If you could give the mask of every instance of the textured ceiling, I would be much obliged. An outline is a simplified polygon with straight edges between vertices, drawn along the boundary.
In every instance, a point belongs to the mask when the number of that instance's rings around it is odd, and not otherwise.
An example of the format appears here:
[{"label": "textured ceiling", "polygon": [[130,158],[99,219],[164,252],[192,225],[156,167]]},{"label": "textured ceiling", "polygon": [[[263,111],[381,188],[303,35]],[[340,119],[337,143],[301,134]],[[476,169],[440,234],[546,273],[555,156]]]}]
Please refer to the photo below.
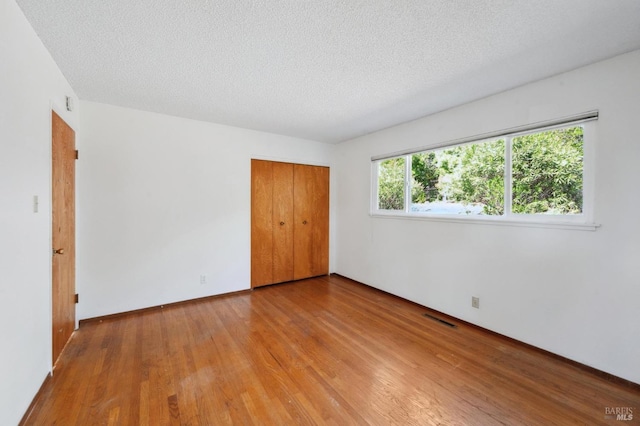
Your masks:
[{"label": "textured ceiling", "polygon": [[439,111],[498,92],[623,53],[640,48],[640,0],[175,0],[16,0],[81,99],[117,105],[321,141],[338,142]]}]

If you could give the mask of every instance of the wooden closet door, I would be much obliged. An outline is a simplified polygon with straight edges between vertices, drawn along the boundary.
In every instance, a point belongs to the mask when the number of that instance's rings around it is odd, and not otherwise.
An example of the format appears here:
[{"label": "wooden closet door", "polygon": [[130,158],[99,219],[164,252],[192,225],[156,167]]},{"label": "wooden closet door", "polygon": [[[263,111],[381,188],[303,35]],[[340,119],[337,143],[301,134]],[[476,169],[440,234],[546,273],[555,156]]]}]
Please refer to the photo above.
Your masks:
[{"label": "wooden closet door", "polygon": [[329,234],[329,169],[325,167],[300,165],[295,164],[294,169],[294,268],[294,279],[299,279],[328,274]]},{"label": "wooden closet door", "polygon": [[293,220],[294,203],[293,199],[294,183],[294,165],[290,163],[273,162],[273,167],[273,283],[278,283],[294,280],[293,238],[294,226]]},{"label": "wooden closet door", "polygon": [[251,167],[251,282],[251,287],[257,287],[273,283],[273,187],[273,169],[271,161],[251,160]]}]

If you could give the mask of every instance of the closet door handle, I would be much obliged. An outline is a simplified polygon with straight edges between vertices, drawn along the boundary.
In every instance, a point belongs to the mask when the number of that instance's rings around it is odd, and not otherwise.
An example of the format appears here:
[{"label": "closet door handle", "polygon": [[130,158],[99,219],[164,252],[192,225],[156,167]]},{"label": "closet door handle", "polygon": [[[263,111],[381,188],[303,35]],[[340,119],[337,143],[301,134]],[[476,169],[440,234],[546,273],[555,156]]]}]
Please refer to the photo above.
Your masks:
[{"label": "closet door handle", "polygon": [[280,224],[281,226],[285,225],[285,222],[281,221]]},{"label": "closet door handle", "polygon": [[302,225],[306,225],[307,223],[307,222],[305,219],[302,223],[304,224]]}]

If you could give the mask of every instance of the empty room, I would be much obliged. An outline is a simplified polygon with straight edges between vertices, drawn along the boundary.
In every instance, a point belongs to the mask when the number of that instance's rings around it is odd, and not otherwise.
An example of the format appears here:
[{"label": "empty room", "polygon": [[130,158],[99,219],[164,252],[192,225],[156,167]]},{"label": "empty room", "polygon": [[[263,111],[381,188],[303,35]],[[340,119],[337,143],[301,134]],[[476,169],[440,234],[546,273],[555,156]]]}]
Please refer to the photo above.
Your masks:
[{"label": "empty room", "polygon": [[640,96],[640,2],[636,0],[326,1],[196,0],[192,1],[0,0],[0,317],[6,328],[0,365],[0,425],[195,425],[246,424],[497,425],[640,424],[640,233],[638,183]]}]

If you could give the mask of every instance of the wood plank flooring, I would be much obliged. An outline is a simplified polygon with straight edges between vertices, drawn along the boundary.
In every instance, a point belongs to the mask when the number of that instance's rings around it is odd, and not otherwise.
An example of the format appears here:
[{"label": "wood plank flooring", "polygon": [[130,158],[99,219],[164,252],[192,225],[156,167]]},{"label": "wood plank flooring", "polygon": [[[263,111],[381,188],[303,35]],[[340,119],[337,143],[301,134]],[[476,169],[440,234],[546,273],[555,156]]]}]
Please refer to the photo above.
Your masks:
[{"label": "wood plank flooring", "polygon": [[[636,388],[616,384],[543,353],[463,323],[453,329],[423,316],[427,309],[336,275],[257,289],[250,292],[182,304],[106,320],[83,323],[61,356],[52,379],[45,384],[25,425],[128,425],[309,424],[494,425],[637,424],[640,416],[640,393]],[[633,407],[633,422],[623,422],[605,419],[605,407]]]}]

